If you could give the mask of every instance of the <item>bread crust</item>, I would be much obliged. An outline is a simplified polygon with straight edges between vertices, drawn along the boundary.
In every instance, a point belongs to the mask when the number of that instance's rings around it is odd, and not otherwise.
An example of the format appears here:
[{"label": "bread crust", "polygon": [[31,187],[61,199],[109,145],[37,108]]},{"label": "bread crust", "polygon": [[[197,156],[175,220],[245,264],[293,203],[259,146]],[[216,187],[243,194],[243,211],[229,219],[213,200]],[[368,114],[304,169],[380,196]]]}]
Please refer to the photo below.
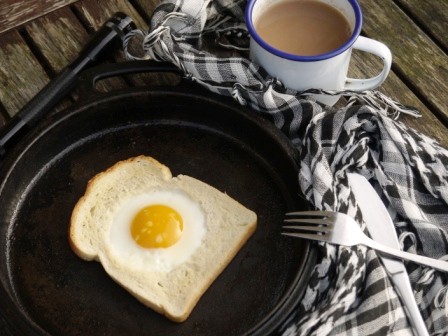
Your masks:
[{"label": "bread crust", "polygon": [[87,200],[91,197],[96,185],[102,182],[101,180],[114,172],[119,170],[123,166],[133,162],[141,161],[145,161],[159,169],[162,175],[166,179],[170,179],[172,176],[170,169],[153,158],[148,156],[142,155],[119,161],[112,166],[97,174],[88,181],[85,193],[78,201],[75,206],[70,219],[69,232],[69,243],[72,250],[82,259],[87,261],[96,260],[98,261],[97,256],[93,256],[84,252],[77,247],[77,236],[75,230],[75,223],[78,221],[80,210]]},{"label": "bread crust", "polygon": [[[204,293],[227,266],[255,231],[257,219],[256,214],[220,191],[196,179],[183,175],[173,178],[170,169],[153,158],[141,155],[120,161],[104,171],[99,173],[88,181],[84,195],[78,200],[71,215],[69,233],[69,244],[75,254],[86,261],[95,260],[100,262],[111,277],[139,301],[159,313],[164,315],[169,319],[175,322],[182,322],[186,320]],[[92,220],[86,212],[87,203],[96,197],[102,186],[110,182],[109,177],[114,183],[114,178],[127,172],[128,168],[140,164],[144,165],[155,177],[165,184],[171,183],[183,190],[191,186],[191,190],[187,190],[195,197],[200,199],[207,190],[215,197],[214,202],[224,202],[226,206],[216,205],[216,210],[206,210],[210,211],[224,211],[228,208],[235,209],[235,213],[243,212],[246,221],[235,226],[233,236],[229,236],[232,244],[224,251],[219,254],[219,262],[214,262],[211,268],[204,270],[205,276],[200,279],[199,284],[189,287],[188,298],[182,304],[182,308],[174,312],[169,304],[163,304],[154,301],[147,297],[146,293],[141,293],[131,284],[123,283],[123,278],[110,262],[100,257],[102,241],[96,227],[97,223],[92,223]],[[202,206],[208,209],[211,201],[202,200]],[[85,238],[84,231],[89,235],[90,244],[84,242]],[[210,215],[209,219],[213,220],[214,216]],[[245,224],[243,229],[240,225]]]}]

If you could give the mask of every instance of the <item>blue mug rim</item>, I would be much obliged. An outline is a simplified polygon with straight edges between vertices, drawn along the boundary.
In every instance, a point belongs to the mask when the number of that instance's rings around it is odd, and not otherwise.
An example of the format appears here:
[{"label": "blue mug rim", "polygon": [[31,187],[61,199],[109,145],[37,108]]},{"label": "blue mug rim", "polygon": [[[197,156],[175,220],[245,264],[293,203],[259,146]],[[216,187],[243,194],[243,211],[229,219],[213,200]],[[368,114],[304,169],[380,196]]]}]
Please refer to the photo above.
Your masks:
[{"label": "blue mug rim", "polygon": [[328,59],[336,56],[344,52],[352,46],[360,34],[362,25],[362,12],[359,3],[355,0],[347,0],[351,5],[355,14],[355,24],[352,35],[350,37],[343,45],[338,48],[327,53],[309,56],[304,56],[288,53],[273,47],[263,40],[257,32],[256,33],[255,27],[252,21],[252,14],[255,3],[259,0],[249,0],[245,12],[246,25],[251,36],[258,44],[269,52],[282,58],[294,61],[307,62],[313,62]]}]

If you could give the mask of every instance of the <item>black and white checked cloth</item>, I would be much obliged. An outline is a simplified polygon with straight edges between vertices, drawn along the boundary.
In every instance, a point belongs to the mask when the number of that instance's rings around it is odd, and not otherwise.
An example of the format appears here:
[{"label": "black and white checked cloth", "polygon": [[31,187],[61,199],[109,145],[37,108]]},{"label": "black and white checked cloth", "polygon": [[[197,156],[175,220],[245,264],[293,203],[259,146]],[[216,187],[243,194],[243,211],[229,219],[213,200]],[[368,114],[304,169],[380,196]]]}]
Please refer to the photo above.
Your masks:
[{"label": "black and white checked cloth", "polygon": [[[186,77],[201,84],[212,92],[233,97],[241,104],[247,105],[266,116],[289,137],[301,154],[300,185],[305,196],[316,208],[344,212],[357,218],[362,224],[362,217],[347,181],[346,173],[357,172],[368,178],[382,198],[393,218],[402,248],[407,251],[448,260],[448,151],[433,140],[390,118],[392,112],[416,113],[376,92],[343,93],[352,97],[346,107],[337,109],[319,105],[304,95],[288,89],[247,58],[248,35],[244,21],[245,0],[165,0],[154,11],[149,34],[136,30],[125,40],[125,48],[128,58],[134,58],[128,51],[128,42],[141,35],[145,57],[173,63],[183,71]],[[304,296],[294,315],[290,316],[280,332],[285,335],[413,335],[401,303],[376,253],[361,246],[350,248],[321,243],[319,247],[319,258]],[[430,333],[436,335],[448,335],[448,275],[410,263],[406,263],[417,303]]]}]

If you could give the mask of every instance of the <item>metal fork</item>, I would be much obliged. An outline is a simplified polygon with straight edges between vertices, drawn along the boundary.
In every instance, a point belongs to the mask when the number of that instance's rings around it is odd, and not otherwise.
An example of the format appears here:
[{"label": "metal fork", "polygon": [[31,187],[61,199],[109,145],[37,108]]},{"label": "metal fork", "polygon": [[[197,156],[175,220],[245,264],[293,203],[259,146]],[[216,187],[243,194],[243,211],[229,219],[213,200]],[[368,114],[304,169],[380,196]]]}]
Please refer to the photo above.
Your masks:
[{"label": "metal fork", "polygon": [[361,229],[354,219],[347,215],[340,213],[329,211],[306,211],[302,212],[296,212],[286,213],[286,218],[283,222],[299,224],[301,225],[291,225],[283,226],[284,231],[282,235],[321,241],[329,243],[347,246],[352,246],[360,244],[371,248],[392,257],[412,261],[419,264],[431,267],[444,272],[448,272],[448,262],[398,250],[381,244],[371,239],[363,233]]}]

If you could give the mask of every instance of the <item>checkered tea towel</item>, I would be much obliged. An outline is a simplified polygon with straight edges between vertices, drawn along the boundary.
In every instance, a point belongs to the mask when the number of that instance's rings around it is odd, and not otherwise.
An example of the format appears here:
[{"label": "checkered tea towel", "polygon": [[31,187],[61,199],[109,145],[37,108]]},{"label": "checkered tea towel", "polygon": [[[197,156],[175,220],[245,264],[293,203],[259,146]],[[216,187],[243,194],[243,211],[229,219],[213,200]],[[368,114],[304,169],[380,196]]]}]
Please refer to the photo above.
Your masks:
[{"label": "checkered tea towel", "polygon": [[[128,51],[128,42],[141,38],[145,57],[173,63],[190,79],[201,84],[212,92],[233,97],[239,102],[266,116],[289,137],[301,154],[300,185],[307,200],[316,208],[343,212],[355,217],[362,224],[362,217],[347,181],[347,172],[357,172],[368,178],[382,198],[393,218],[402,248],[409,252],[448,260],[448,152],[435,141],[392,119],[390,113],[417,113],[376,92],[343,92],[351,97],[346,107],[337,109],[320,105],[305,96],[307,92],[296,92],[285,88],[247,57],[248,36],[244,20],[245,0],[165,0],[157,7],[152,17],[150,32],[134,31],[125,40],[125,50],[129,58],[134,58]],[[315,267],[303,298],[293,315],[289,316],[279,332],[283,335],[412,335],[412,331],[401,303],[375,251],[358,246],[352,248],[320,243],[318,263]],[[440,272],[411,263],[406,263],[416,300],[431,335],[448,334],[448,274]]]}]

